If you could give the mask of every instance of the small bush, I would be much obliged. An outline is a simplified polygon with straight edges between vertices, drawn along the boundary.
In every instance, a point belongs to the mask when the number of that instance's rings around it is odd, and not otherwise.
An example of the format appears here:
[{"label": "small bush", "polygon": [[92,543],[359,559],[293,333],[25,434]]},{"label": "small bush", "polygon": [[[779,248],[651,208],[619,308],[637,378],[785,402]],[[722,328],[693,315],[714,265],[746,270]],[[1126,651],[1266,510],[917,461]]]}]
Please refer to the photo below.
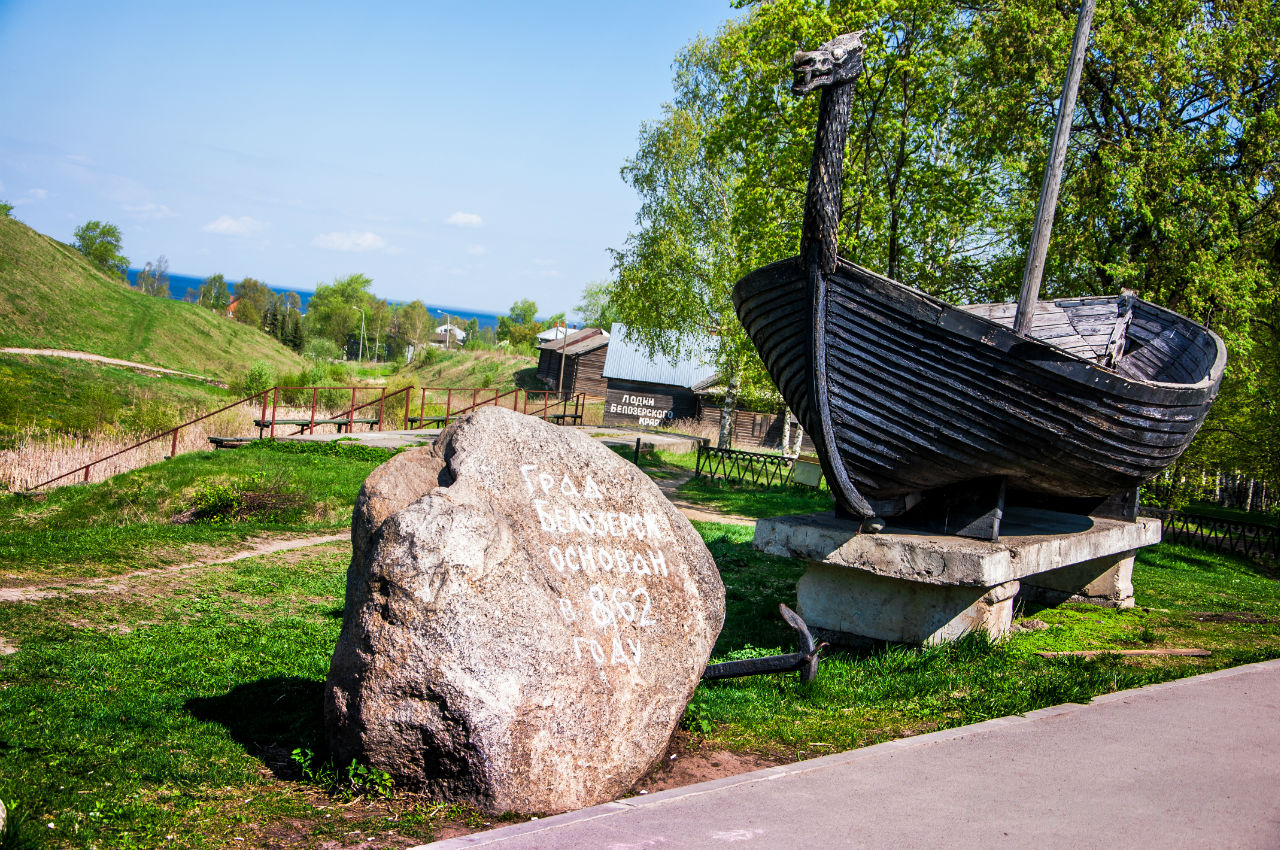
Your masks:
[{"label": "small bush", "polygon": [[262,393],[277,384],[276,377],[274,370],[270,364],[263,360],[256,360],[242,376],[231,383],[231,388],[236,395],[247,396]]},{"label": "small bush", "polygon": [[308,748],[295,748],[292,752],[292,760],[304,780],[318,784],[330,793],[349,800],[364,796],[373,798],[390,799],[394,796],[394,781],[387,772],[365,766],[354,760],[341,770],[331,762],[324,762]]},{"label": "small bush", "polygon": [[119,421],[124,430],[131,434],[139,436],[151,436],[173,428],[182,420],[182,413],[162,400],[151,396],[143,396],[124,412]]},{"label": "small bush", "polygon": [[195,522],[222,524],[246,521],[284,522],[296,519],[309,502],[306,498],[292,489],[279,478],[267,479],[260,474],[243,483],[206,483],[198,489],[185,510],[174,516],[173,521],[180,524]]},{"label": "small bush", "polygon": [[316,360],[340,360],[343,354],[342,350],[336,343],[329,339],[321,337],[315,337],[307,341],[304,351],[304,356]]}]

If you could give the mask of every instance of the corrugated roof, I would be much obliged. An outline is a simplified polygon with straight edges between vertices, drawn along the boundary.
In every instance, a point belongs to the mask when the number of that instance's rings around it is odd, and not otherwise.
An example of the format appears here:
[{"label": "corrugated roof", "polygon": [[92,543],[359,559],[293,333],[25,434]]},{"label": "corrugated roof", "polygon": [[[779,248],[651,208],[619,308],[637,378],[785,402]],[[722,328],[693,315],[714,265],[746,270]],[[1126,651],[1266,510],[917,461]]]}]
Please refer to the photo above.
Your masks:
[{"label": "corrugated roof", "polygon": [[663,384],[691,388],[702,385],[715,378],[714,353],[714,340],[708,337],[685,336],[682,347],[687,351],[683,358],[675,362],[660,352],[656,358],[651,358],[643,348],[629,338],[626,326],[615,322],[610,333],[610,342],[603,371],[604,378]]},{"label": "corrugated roof", "polygon": [[609,339],[609,334],[598,328],[585,328],[570,333],[567,338],[558,339],[545,342],[539,345],[539,349],[560,352],[564,346],[566,356],[576,355],[593,349],[607,343]]}]

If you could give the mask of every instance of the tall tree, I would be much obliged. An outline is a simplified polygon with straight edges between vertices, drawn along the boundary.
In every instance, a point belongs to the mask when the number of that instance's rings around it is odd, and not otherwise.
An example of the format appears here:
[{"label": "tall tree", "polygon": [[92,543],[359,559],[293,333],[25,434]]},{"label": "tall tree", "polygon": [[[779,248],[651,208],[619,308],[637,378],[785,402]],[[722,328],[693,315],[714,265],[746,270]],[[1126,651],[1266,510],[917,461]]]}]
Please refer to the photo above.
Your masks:
[{"label": "tall tree", "polygon": [[537,336],[544,328],[543,324],[536,321],[535,317],[537,309],[536,303],[528,299],[521,299],[514,302],[506,315],[499,317],[497,339],[515,345],[537,343]]},{"label": "tall tree", "polygon": [[92,219],[74,230],[74,247],[100,269],[111,276],[125,279],[129,261],[121,253],[121,237],[119,229],[115,225]]},{"label": "tall tree", "polygon": [[376,300],[369,290],[373,281],[365,275],[357,273],[334,279],[333,283],[317,285],[315,292],[309,301],[305,322],[307,336],[328,338],[342,350],[346,350],[350,339],[359,335],[363,311],[366,327],[366,335],[372,338],[372,329],[368,322],[370,305]]},{"label": "tall tree", "polygon": [[[1280,167],[1280,19],[1273,1],[1114,0],[1097,8],[1091,47],[1085,61],[1045,280],[1051,296],[1106,293],[1124,288],[1207,324],[1225,339],[1230,358],[1219,399],[1199,438],[1182,462],[1183,468],[1218,466],[1264,475],[1280,486],[1277,450],[1275,294],[1280,285],[1280,210],[1275,189]],[[1009,288],[1018,276],[1043,168],[1056,93],[1050,72],[1059,73],[1071,34],[1073,11],[1026,0],[1012,0],[975,20],[984,47],[977,67],[985,96],[981,111],[988,123],[981,134],[1008,170],[1009,202],[1020,224],[990,265],[991,277]]]},{"label": "tall tree", "polygon": [[733,221],[735,210],[734,194],[739,177],[730,160],[714,156],[706,147],[707,116],[693,109],[668,106],[663,121],[642,127],[638,152],[622,170],[623,177],[639,194],[641,202],[636,231],[629,235],[623,249],[614,252],[616,279],[610,298],[618,320],[626,324],[633,339],[646,349],[651,357],[668,357],[673,363],[702,347],[702,337],[714,338],[718,370],[726,387],[720,427],[720,446],[731,446],[733,414],[744,383],[769,386],[764,370],[734,313],[731,300],[733,283],[749,269],[747,252],[741,248]]},{"label": "tall tree", "polygon": [[220,272],[203,280],[199,289],[198,304],[221,314],[225,313],[229,307],[231,296],[224,277]]},{"label": "tall tree", "polygon": [[602,328],[607,331],[617,319],[616,311],[611,302],[612,294],[610,281],[596,281],[587,284],[581,296],[581,303],[575,305],[574,311],[583,317],[584,326]]},{"label": "tall tree", "polygon": [[425,340],[431,319],[426,307],[421,300],[414,300],[408,304],[397,307],[393,312],[391,333],[398,339],[400,347],[411,344],[416,348],[421,346]]},{"label": "tall tree", "polygon": [[239,323],[261,328],[265,317],[274,299],[274,294],[266,284],[251,277],[246,277],[235,284],[235,299],[233,309],[234,317]]},{"label": "tall tree", "polygon": [[168,263],[166,256],[162,255],[153,263],[148,261],[138,276],[136,284],[138,290],[145,294],[160,297],[169,297],[169,286]]}]

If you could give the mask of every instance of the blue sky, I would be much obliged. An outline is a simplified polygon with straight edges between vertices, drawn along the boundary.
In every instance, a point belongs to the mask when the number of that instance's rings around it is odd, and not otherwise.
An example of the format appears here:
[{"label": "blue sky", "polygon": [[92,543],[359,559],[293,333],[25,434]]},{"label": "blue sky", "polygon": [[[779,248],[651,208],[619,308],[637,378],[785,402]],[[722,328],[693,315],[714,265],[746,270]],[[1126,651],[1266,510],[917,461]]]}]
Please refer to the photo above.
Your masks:
[{"label": "blue sky", "polygon": [[353,272],[368,274],[381,297],[504,311],[517,298],[533,298],[543,315],[573,308],[585,284],[610,275],[609,248],[622,246],[639,202],[617,173],[635,149],[640,123],[658,118],[671,93],[671,62],[683,46],[738,13],[724,0],[650,0],[646,2],[122,3],[0,0],[0,199],[16,205],[12,215],[45,234],[70,242],[74,228],[91,219],[113,222],[122,230],[124,253],[135,267],[165,254],[173,273],[256,277],[274,285],[307,288]]}]

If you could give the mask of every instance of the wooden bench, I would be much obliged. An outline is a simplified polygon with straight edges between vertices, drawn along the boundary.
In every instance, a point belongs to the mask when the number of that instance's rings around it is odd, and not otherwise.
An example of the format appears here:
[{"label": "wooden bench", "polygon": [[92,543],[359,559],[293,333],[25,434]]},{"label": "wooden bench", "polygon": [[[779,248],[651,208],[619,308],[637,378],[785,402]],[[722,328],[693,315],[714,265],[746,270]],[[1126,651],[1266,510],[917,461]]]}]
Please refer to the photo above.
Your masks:
[{"label": "wooden bench", "polygon": [[553,414],[549,413],[540,417],[546,420],[553,421],[557,424],[562,425],[582,425],[582,415],[575,413],[557,413]]},{"label": "wooden bench", "polygon": [[254,440],[250,437],[230,437],[210,436],[207,440],[217,449],[232,449],[241,447],[247,445]]},{"label": "wooden bench", "polygon": [[294,419],[278,419],[274,420],[266,419],[255,419],[254,424],[259,430],[260,437],[265,429],[275,426],[287,426],[300,427],[304,431],[314,426],[325,425],[336,425],[340,434],[346,426],[349,430],[356,424],[367,424],[371,426],[377,425],[380,421],[375,417],[365,418],[357,417],[353,418],[343,417],[341,418]]},{"label": "wooden bench", "polygon": [[412,416],[408,417],[407,421],[411,427],[417,427],[419,422],[425,425],[433,425],[437,426],[445,424],[447,419],[456,417],[448,417],[442,415],[438,416],[424,416],[420,417]]}]

